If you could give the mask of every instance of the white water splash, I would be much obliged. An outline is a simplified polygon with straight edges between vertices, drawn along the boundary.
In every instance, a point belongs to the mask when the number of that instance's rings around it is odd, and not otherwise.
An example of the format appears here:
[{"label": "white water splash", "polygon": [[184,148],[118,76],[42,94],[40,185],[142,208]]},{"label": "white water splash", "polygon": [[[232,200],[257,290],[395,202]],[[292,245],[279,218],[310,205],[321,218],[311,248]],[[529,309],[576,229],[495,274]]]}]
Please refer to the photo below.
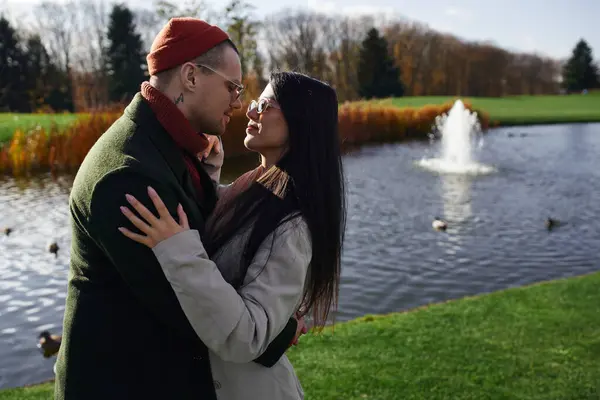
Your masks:
[{"label": "white water splash", "polygon": [[481,132],[481,128],[477,118],[477,113],[471,111],[466,108],[461,100],[457,100],[449,112],[436,118],[436,129],[441,135],[441,152],[438,158],[423,159],[419,161],[419,165],[425,168],[438,172],[456,174],[471,174],[476,175],[483,174],[487,174],[496,170],[492,167],[484,164],[478,163],[475,157],[475,150],[481,147],[483,142]]}]

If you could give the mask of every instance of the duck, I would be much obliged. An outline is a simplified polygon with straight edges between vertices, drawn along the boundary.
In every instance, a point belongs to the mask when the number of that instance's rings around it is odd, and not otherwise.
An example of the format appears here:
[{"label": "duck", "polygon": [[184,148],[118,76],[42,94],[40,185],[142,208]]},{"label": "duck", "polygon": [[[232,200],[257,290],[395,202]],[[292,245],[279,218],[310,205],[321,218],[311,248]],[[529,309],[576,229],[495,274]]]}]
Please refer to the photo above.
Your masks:
[{"label": "duck", "polygon": [[3,228],[3,232],[5,236],[9,236],[12,232],[13,231],[12,228],[8,227],[4,227],[6,228]]},{"label": "duck", "polygon": [[39,341],[37,346],[42,352],[44,358],[49,358],[57,354],[60,348],[62,337],[61,335],[53,335],[46,331],[42,331],[38,337]]},{"label": "duck", "polygon": [[557,220],[550,217],[547,217],[546,222],[545,220],[545,225],[548,230],[550,230],[555,227],[559,226],[561,224],[560,221]]},{"label": "duck", "polygon": [[57,243],[54,241],[55,242],[51,242],[48,246],[48,250],[49,252],[54,254],[56,258],[58,255],[59,247]]},{"label": "duck", "polygon": [[437,230],[441,230],[444,231],[447,229],[447,222],[444,221],[440,218],[439,217],[435,217],[432,223],[432,227]]}]

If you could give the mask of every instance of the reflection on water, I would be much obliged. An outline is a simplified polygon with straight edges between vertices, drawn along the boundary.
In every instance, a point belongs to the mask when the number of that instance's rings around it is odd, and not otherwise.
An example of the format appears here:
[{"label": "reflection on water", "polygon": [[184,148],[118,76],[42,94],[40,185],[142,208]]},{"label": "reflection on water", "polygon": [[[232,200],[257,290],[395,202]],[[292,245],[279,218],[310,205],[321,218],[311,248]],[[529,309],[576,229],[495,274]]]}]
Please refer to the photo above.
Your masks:
[{"label": "reflection on water", "polygon": [[443,204],[444,213],[444,217],[452,223],[452,227],[456,226],[460,230],[461,223],[469,220],[472,216],[471,194],[470,193],[473,177],[469,176],[458,175],[442,174],[440,187]]},{"label": "reflection on water", "polygon": [[[597,165],[600,148],[600,124],[520,128],[527,130],[527,136],[508,136],[509,129],[500,129],[489,133],[479,158],[484,165],[494,166],[494,173],[478,176],[438,173],[417,165],[430,148],[424,143],[368,147],[349,153],[344,159],[348,193],[348,221],[343,258],[338,321],[369,313],[385,313],[421,305],[538,281],[589,272],[599,268],[597,250],[600,246],[600,224],[595,222],[600,211],[600,170]],[[0,387],[11,387],[51,378],[54,359],[44,360],[36,347],[36,336],[43,330],[61,333],[69,258],[68,198],[72,177],[60,177],[57,181],[44,177],[30,180],[12,179],[0,181],[0,227],[9,226],[14,229],[10,236],[0,236]],[[257,165],[257,157],[251,156],[228,161],[221,180],[228,182]],[[543,225],[547,215],[569,223],[549,233]],[[430,224],[435,215],[447,219],[449,226],[446,232],[433,231]],[[60,247],[57,257],[48,252],[47,244],[55,240]]]}]

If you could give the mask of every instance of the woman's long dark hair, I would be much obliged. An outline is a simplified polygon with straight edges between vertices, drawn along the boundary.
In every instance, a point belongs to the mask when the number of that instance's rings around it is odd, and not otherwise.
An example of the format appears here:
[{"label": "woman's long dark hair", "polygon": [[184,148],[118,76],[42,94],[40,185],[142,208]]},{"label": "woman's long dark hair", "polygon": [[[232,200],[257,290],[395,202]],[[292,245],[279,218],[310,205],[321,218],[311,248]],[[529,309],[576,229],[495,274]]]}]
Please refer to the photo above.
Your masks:
[{"label": "woman's long dark hair", "polygon": [[262,183],[254,182],[229,202],[217,208],[207,223],[204,243],[209,256],[213,256],[221,247],[247,227],[252,226],[250,235],[243,251],[240,269],[241,281],[233,282],[234,286],[239,286],[260,245],[277,227],[299,215],[306,221],[310,234],[312,253],[310,271],[303,295],[302,306],[305,310],[311,312],[315,325],[322,327],[326,324],[331,309],[337,307],[341,260],[341,251],[344,237],[346,214],[344,180],[338,130],[338,105],[336,91],[325,83],[297,72],[276,72],[271,75],[270,83],[287,123],[289,132],[288,152],[260,178]]}]

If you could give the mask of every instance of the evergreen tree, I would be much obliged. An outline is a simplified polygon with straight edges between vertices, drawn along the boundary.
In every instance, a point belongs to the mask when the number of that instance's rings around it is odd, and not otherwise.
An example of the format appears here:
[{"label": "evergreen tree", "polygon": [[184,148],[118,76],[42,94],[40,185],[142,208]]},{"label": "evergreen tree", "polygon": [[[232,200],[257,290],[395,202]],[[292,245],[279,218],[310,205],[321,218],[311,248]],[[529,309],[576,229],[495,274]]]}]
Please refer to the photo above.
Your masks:
[{"label": "evergreen tree", "polygon": [[572,55],[564,67],[563,72],[563,85],[569,92],[600,87],[598,68],[593,62],[592,50],[585,40],[581,39],[576,45],[573,50]]},{"label": "evergreen tree", "polygon": [[394,66],[394,62],[388,51],[388,47],[386,39],[380,35],[377,29],[373,28],[368,31],[366,39],[362,43],[362,47],[360,51],[358,70],[359,95],[364,98],[381,98],[393,96],[398,97],[402,96],[404,91],[403,85],[400,79],[400,69]]},{"label": "evergreen tree", "polygon": [[108,37],[108,47],[106,55],[108,79],[109,81],[109,97],[111,101],[129,101],[140,89],[140,85],[146,78],[146,68],[141,37],[136,31],[134,20],[134,16],[130,9],[123,5],[115,5],[113,8],[109,18]]},{"label": "evergreen tree", "polygon": [[0,111],[26,112],[30,111],[28,100],[26,80],[27,74],[25,62],[25,56],[14,28],[10,25],[9,21],[0,15]]},{"label": "evergreen tree", "polygon": [[72,88],[72,83],[68,72],[62,71],[58,66],[54,64],[52,58],[46,48],[43,44],[39,35],[33,35],[27,39],[25,56],[26,82],[27,101],[32,112],[44,106],[49,106],[53,111],[60,112],[74,112]]},{"label": "evergreen tree", "polygon": [[[51,60],[49,55],[38,34],[27,39],[26,45],[27,49],[26,58],[27,69],[28,73],[27,78],[27,91],[30,107],[33,111],[45,105],[49,106],[54,110],[62,110],[66,109],[64,101],[55,102],[60,96],[51,94],[59,89],[56,84],[57,81],[61,81],[60,73]],[[54,103],[50,104],[51,96],[55,99]]]}]

